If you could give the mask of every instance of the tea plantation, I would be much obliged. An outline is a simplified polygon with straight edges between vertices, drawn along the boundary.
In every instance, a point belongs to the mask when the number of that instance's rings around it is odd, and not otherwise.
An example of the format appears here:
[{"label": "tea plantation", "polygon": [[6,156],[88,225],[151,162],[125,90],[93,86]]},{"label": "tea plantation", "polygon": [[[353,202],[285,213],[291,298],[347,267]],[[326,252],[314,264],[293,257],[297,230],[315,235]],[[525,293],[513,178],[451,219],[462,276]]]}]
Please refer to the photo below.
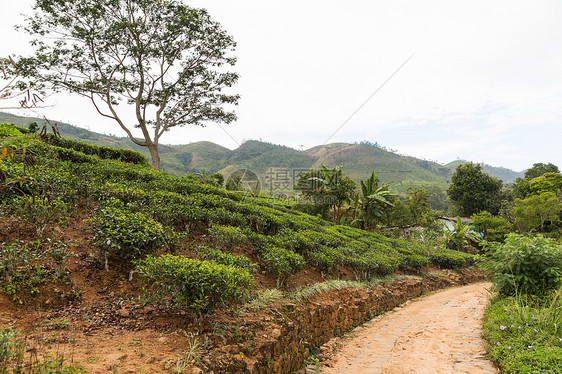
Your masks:
[{"label": "tea plantation", "polygon": [[[255,280],[254,273],[258,270],[274,281],[277,287],[287,287],[290,277],[308,267],[330,278],[352,275],[355,279],[364,280],[402,270],[418,270],[432,264],[445,268],[457,268],[473,262],[473,255],[447,249],[429,250],[412,242],[390,238],[353,227],[336,225],[285,206],[282,201],[266,196],[254,196],[245,192],[229,191],[201,183],[189,176],[175,177],[151,170],[144,156],[133,151],[94,146],[75,141],[48,136],[41,139],[14,125],[0,125],[3,152],[0,164],[0,193],[4,215],[17,215],[36,228],[39,238],[47,226],[79,212],[87,215],[92,234],[92,244],[96,249],[95,256],[107,268],[124,264],[145,279],[151,295],[162,301],[170,301],[199,315],[250,297],[254,289],[261,287]],[[22,242],[3,243],[6,248],[25,246]],[[6,279],[5,270],[0,270],[0,283]],[[232,254],[236,249],[244,251],[245,256]],[[203,241],[207,247],[198,247]],[[0,285],[6,292],[6,285]]]}]

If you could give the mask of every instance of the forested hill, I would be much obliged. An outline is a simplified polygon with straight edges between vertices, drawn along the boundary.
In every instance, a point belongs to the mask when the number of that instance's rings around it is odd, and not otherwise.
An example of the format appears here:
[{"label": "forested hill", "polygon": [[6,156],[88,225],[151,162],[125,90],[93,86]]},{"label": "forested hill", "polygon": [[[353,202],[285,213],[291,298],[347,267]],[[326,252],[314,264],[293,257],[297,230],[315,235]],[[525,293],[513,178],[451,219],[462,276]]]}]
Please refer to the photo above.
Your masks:
[{"label": "forested hill", "polygon": [[[524,178],[524,171],[518,172],[502,167],[496,167],[489,165],[481,163],[482,168],[483,172],[484,172],[503,181],[505,183],[510,183],[514,182],[518,178]],[[444,165],[452,171],[453,173],[458,165],[467,163],[470,161],[462,160],[456,160]]]},{"label": "forested hill", "polygon": [[[367,143],[354,144],[336,143],[319,146],[303,151],[280,145],[250,140],[242,144],[239,148],[232,150],[213,143],[205,141],[182,145],[161,145],[160,148],[163,170],[175,176],[200,170],[219,171],[226,175],[236,169],[247,168],[264,177],[272,168],[293,170],[307,169],[325,164],[330,167],[345,165],[344,171],[356,180],[367,179],[373,169],[383,182],[394,182],[396,189],[402,190],[410,186],[433,184],[446,185],[451,170],[438,163],[400,155],[385,149],[377,144]],[[58,122],[59,129],[63,137],[74,139],[97,145],[135,149],[148,156],[147,150],[132,144],[128,138],[106,135]],[[0,122],[26,125],[31,122],[42,124],[43,120],[36,118],[26,118],[0,112]]]}]

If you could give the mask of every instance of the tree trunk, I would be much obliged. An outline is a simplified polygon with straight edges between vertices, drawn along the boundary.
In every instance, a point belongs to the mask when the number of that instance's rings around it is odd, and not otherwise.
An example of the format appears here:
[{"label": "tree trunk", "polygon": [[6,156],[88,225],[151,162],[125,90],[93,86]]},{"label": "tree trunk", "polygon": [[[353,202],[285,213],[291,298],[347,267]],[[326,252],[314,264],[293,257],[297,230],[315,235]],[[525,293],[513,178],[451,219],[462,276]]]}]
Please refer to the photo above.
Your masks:
[{"label": "tree trunk", "polygon": [[150,152],[152,163],[152,168],[155,170],[160,171],[160,158],[158,149],[158,145],[157,143],[153,143],[151,144],[147,144],[147,146]]}]

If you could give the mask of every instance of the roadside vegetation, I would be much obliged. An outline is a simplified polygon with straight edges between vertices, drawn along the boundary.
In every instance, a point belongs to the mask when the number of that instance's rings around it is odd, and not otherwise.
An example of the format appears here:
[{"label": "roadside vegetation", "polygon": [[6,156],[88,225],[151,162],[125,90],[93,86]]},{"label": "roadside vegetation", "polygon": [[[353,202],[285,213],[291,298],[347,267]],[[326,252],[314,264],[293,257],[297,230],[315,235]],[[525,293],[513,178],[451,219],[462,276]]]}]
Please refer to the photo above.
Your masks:
[{"label": "roadside vegetation", "polygon": [[562,332],[560,328],[562,321],[562,244],[541,235],[533,236],[523,236],[509,233],[504,243],[492,243],[488,246],[483,266],[493,281],[495,294],[485,315],[484,336],[489,344],[489,355],[506,373],[562,373]]}]

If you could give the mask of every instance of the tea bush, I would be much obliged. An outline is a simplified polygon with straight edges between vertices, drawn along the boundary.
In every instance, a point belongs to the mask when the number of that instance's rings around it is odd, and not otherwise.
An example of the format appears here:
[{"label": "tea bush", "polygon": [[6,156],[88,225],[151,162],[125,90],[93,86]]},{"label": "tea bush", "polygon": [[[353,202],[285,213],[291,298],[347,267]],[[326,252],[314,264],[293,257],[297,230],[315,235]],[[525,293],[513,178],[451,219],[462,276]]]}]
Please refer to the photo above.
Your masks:
[{"label": "tea bush", "polygon": [[70,150],[87,155],[95,155],[102,159],[110,159],[142,165],[148,165],[148,161],[146,157],[139,152],[130,149],[114,148],[102,146],[98,146],[83,142],[70,139],[60,138],[50,134],[42,139],[47,143],[60,148]]},{"label": "tea bush", "polygon": [[458,251],[449,249],[442,249],[431,252],[428,256],[432,263],[442,268],[449,269],[455,269],[474,264],[476,258],[474,255],[463,252]]},{"label": "tea bush", "polygon": [[243,255],[236,256],[229,253],[218,250],[211,248],[203,247],[199,248],[200,252],[200,257],[205,260],[210,260],[220,264],[241,268],[246,269],[250,272],[254,272],[257,268],[257,264],[253,263],[250,259]]},{"label": "tea bush", "polygon": [[107,256],[112,255],[118,255],[124,259],[136,259],[146,254],[153,252],[159,247],[165,244],[169,237],[163,225],[141,213],[133,213],[118,207],[105,207],[98,210],[96,215],[92,220],[94,237],[92,241],[96,245],[102,250],[105,256],[107,268]]},{"label": "tea bush", "polygon": [[185,307],[194,312],[198,316],[211,312],[217,308],[225,306],[227,302],[238,302],[247,297],[255,285],[253,279],[248,270],[226,265],[218,264],[212,261],[201,261],[179,256],[165,255],[158,257],[149,256],[136,262],[136,271],[146,280],[149,287],[148,292],[149,296],[161,300],[171,298],[177,306]]},{"label": "tea bush", "polygon": [[209,234],[216,244],[225,247],[231,247],[240,245],[246,243],[248,240],[245,230],[239,227],[219,225],[214,225],[208,229]]},{"label": "tea bush", "polygon": [[300,272],[305,267],[305,261],[302,256],[292,251],[279,247],[272,246],[261,249],[261,255],[265,265],[266,269],[276,277],[278,286],[282,286],[286,281],[290,275]]},{"label": "tea bush", "polygon": [[[67,277],[64,268],[66,259],[69,255],[65,244],[59,241],[53,241],[49,239],[34,242],[28,245],[22,242],[18,241],[0,244],[0,291],[21,300],[21,293],[29,294],[33,295],[39,292],[39,286],[47,282],[54,282]],[[36,247],[30,249],[33,244]]]},{"label": "tea bush", "polygon": [[[51,198],[59,198],[65,202],[74,204],[84,199],[100,205],[93,222],[96,243],[105,254],[118,254],[125,258],[139,258],[165,243],[164,225],[172,227],[177,231],[207,230],[218,250],[238,246],[259,253],[260,262],[281,284],[304,266],[305,260],[326,274],[340,267],[346,267],[354,272],[358,278],[367,278],[401,269],[420,269],[430,261],[443,267],[457,267],[472,261],[472,257],[443,252],[435,253],[429,258],[427,249],[417,244],[387,237],[348,226],[335,226],[319,218],[302,213],[270,197],[249,195],[238,191],[229,191],[202,183],[189,176],[177,178],[151,170],[143,165],[127,164],[110,159],[100,160],[98,149],[90,155],[81,154],[85,146],[67,143],[59,143],[63,148],[45,144],[37,148],[43,152],[37,160],[41,167],[26,171],[26,182],[21,189],[25,195],[38,196],[48,190]],[[103,217],[101,210],[110,208],[118,210],[107,210],[115,218]],[[0,170],[15,168],[0,163]],[[12,191],[12,198],[22,193]],[[105,225],[104,221],[112,222],[110,227]],[[116,218],[124,214],[123,220]]]},{"label": "tea bush", "polygon": [[489,242],[485,247],[486,253],[485,261],[481,263],[483,267],[491,277],[495,288],[502,295],[512,295],[518,292],[528,294],[543,294],[562,285],[562,246],[558,244],[552,239],[546,238],[540,235],[529,237],[516,234],[508,234],[504,243]]},{"label": "tea bush", "polygon": [[69,215],[71,208],[69,204],[65,202],[60,198],[49,199],[31,196],[23,196],[13,199],[8,202],[11,212],[25,221],[35,226],[37,235],[42,238],[44,231],[48,224],[57,222],[63,217]]}]

